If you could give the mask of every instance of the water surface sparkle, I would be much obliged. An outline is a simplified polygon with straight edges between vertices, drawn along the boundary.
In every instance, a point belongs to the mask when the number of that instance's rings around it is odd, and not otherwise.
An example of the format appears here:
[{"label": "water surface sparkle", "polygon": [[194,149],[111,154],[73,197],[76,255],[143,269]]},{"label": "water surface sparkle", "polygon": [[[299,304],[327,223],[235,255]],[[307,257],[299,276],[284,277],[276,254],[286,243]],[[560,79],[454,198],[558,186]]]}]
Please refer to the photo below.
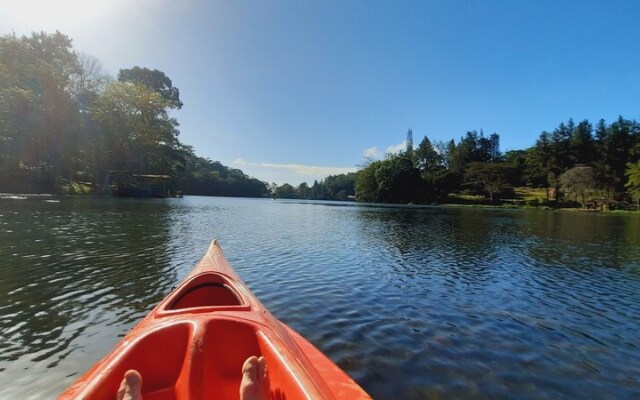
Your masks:
[{"label": "water surface sparkle", "polygon": [[376,398],[640,398],[640,218],[552,212],[433,208],[369,207],[354,204],[195,197],[181,199],[131,200],[104,198],[62,198],[58,204],[37,199],[0,199],[0,398],[53,398],[109,350],[116,342],[183,278],[204,253],[211,238],[219,239],[228,259],[256,295],[279,318],[311,340]]}]

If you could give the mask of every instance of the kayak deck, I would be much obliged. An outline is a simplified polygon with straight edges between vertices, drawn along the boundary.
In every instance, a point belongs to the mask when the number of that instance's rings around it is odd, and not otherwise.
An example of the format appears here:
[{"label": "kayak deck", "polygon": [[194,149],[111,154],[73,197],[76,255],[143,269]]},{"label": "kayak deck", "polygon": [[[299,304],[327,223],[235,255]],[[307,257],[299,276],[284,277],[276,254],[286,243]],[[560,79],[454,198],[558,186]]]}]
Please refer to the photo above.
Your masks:
[{"label": "kayak deck", "polygon": [[177,288],[151,311],[114,349],[68,389],[60,395],[59,399],[83,398],[98,399],[114,399],[125,372],[130,369],[138,370],[143,378],[143,399],[238,399],[242,365],[249,356],[264,356],[267,363],[270,398],[283,399],[366,399],[371,398],[350,377],[303,337],[276,319],[256,298],[227,262],[217,242],[213,241],[206,255]]}]

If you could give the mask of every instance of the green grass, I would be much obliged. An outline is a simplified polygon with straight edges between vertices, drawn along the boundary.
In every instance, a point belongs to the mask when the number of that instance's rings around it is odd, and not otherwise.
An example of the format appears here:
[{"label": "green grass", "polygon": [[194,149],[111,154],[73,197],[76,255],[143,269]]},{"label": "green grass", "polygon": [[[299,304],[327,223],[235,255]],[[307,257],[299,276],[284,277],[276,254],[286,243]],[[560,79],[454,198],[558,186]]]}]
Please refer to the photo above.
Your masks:
[{"label": "green grass", "polygon": [[455,193],[449,193],[447,198],[454,199],[458,199],[467,201],[472,202],[481,202],[486,200],[483,196],[479,195],[458,194]]},{"label": "green grass", "polygon": [[515,191],[516,195],[516,199],[520,200],[529,201],[537,199],[540,201],[547,199],[546,189],[544,188],[515,187]]},{"label": "green grass", "polygon": [[640,216],[640,211],[634,210],[612,210],[607,213],[615,214],[619,214],[636,215]]},{"label": "green grass", "polygon": [[[601,211],[595,210],[586,210],[580,207],[568,207],[565,205],[561,208],[553,208],[554,200],[552,196],[547,202],[547,193],[545,188],[514,187],[515,194],[515,198],[509,199],[501,199],[495,204],[489,204],[488,200],[482,196],[465,194],[450,193],[448,196],[448,201],[443,205],[455,207],[476,207],[491,208],[522,209],[551,210],[572,212],[591,213],[598,213]],[[640,212],[633,209],[625,210],[611,210],[606,212],[606,214],[618,214],[635,215],[640,216]]]},{"label": "green grass", "polygon": [[502,199],[496,200],[496,203],[491,203],[488,198],[478,195],[451,193],[447,196],[449,201],[444,202],[449,205],[461,205],[477,207],[491,207],[520,209],[551,209],[549,202],[547,202],[547,194],[546,189],[542,188],[518,187],[514,188],[515,198]]}]

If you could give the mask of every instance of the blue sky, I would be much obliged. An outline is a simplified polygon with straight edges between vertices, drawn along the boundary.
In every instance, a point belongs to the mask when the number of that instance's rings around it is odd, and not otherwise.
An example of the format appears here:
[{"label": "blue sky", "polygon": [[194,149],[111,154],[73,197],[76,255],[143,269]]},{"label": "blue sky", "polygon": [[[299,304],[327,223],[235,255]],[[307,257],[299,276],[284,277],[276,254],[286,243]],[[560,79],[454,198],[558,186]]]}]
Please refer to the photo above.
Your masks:
[{"label": "blue sky", "polygon": [[459,139],[466,131],[483,129],[485,134],[500,133],[502,151],[530,147],[542,130],[552,130],[567,118],[611,121],[619,116],[640,120],[640,1],[531,1],[527,0],[443,1],[303,1],[215,1],[121,0],[105,1],[59,0],[55,1],[17,0],[3,4],[0,19],[0,33],[59,30],[73,38],[75,50],[98,57],[113,76],[120,69],[137,65],[163,70],[180,90],[184,108],[174,114],[181,124],[181,141],[193,146],[198,154],[237,168],[264,181],[296,184],[355,169],[367,153],[381,155],[404,141],[408,129],[412,129],[417,144],[425,134],[432,140]]}]

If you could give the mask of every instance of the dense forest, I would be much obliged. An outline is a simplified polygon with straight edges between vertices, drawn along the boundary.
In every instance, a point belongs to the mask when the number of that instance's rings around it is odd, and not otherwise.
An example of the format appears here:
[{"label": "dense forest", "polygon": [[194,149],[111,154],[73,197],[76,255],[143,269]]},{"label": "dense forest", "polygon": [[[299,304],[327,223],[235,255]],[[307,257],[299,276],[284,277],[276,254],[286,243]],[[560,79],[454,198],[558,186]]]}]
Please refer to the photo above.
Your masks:
[{"label": "dense forest", "polygon": [[104,71],[98,59],[75,52],[69,37],[57,32],[53,34],[40,33],[19,37],[13,34],[0,37],[0,191],[26,192],[70,192],[84,190],[99,192],[108,185],[111,172],[171,176],[170,188],[190,194],[200,194],[260,197],[267,194],[267,183],[246,176],[243,172],[197,156],[192,149],[179,141],[178,122],[170,113],[183,107],[178,88],[174,87],[170,78],[160,71],[137,67],[120,70],[115,80]]},{"label": "dense forest", "polygon": [[171,190],[180,190],[187,194],[337,200],[356,200],[367,202],[427,204],[458,201],[466,196],[474,196],[483,202],[495,204],[515,197],[515,188],[527,187],[544,190],[545,198],[532,200],[530,205],[583,205],[595,198],[621,202],[633,200],[640,206],[640,123],[620,117],[609,125],[602,119],[594,127],[587,119],[576,124],[571,118],[550,132],[542,132],[534,145],[528,149],[500,152],[500,136],[496,132],[486,137],[482,131],[468,131],[459,141],[433,142],[425,136],[415,148],[410,144],[400,154],[388,154],[383,160],[367,160],[357,173],[330,176],[312,185],[268,184],[218,162],[197,156],[192,148],[179,142],[179,123],[171,114],[183,106],[178,89],[163,72],[139,67],[121,69],[115,78],[108,75],[96,58],[75,52],[69,37],[57,32],[53,34],[41,33],[18,37],[14,33],[0,37],[0,192],[103,192],[109,188],[109,177],[114,173],[144,174],[169,177]]},{"label": "dense forest", "polygon": [[[508,151],[504,155],[500,150],[500,137],[496,132],[485,138],[484,132],[470,131],[458,141],[438,142],[432,143],[426,135],[415,149],[410,145],[398,154],[388,154],[384,160],[368,160],[357,173],[331,178],[341,182],[352,180],[353,186],[344,187],[346,196],[353,196],[360,201],[386,203],[417,203],[460,202],[460,194],[481,197],[484,203],[496,203],[515,198],[515,187],[544,188],[546,194],[545,198],[532,200],[529,205],[568,206],[580,205],[584,207],[588,201],[596,198],[622,202],[633,199],[637,205],[640,201],[640,123],[620,117],[610,125],[601,119],[594,128],[587,119],[577,124],[571,119],[550,132],[542,132],[535,145],[525,150]],[[309,195],[308,186],[304,183],[296,189],[290,185],[278,195],[291,198],[317,198]]]}]

